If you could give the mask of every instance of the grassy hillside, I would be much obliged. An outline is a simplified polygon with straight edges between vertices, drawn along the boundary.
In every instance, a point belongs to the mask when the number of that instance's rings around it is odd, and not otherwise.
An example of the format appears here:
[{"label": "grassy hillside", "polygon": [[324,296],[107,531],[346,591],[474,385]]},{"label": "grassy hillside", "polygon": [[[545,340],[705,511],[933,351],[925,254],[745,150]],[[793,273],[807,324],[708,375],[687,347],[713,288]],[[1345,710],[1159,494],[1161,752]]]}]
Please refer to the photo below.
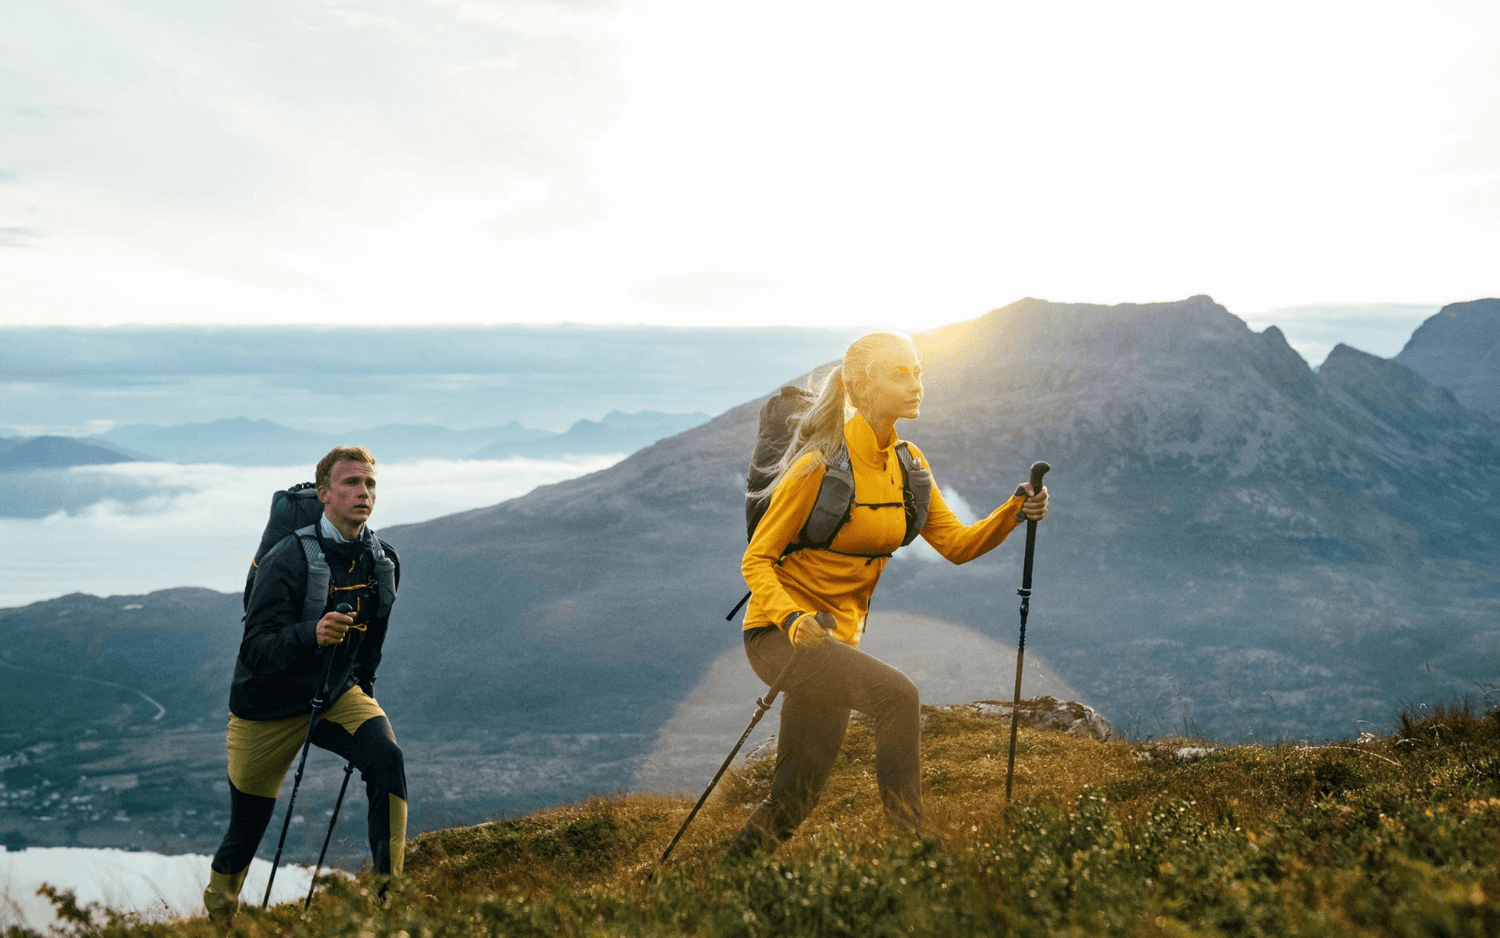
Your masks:
[{"label": "grassy hillside", "polygon": [[[424,834],[412,843],[407,882],[381,906],[368,878],[331,882],[306,914],[294,906],[240,912],[233,933],[250,936],[676,936],[845,935],[1188,936],[1495,935],[1500,925],[1500,711],[1477,715],[1462,705],[1403,718],[1396,735],[1340,744],[1215,747],[1200,740],[1107,743],[1022,728],[1013,804],[1004,808],[1008,724],[963,713],[928,710],[924,740],[924,777],[931,836],[918,842],[889,839],[879,818],[869,732],[855,724],[823,803],[791,842],[769,860],[721,863],[718,853],[768,786],[769,759],[727,778],[663,870],[653,864],[690,805],[679,799],[636,795],[596,799],[511,820]],[[221,934],[204,920],[142,926],[119,919],[83,929],[83,934],[189,936]]]}]

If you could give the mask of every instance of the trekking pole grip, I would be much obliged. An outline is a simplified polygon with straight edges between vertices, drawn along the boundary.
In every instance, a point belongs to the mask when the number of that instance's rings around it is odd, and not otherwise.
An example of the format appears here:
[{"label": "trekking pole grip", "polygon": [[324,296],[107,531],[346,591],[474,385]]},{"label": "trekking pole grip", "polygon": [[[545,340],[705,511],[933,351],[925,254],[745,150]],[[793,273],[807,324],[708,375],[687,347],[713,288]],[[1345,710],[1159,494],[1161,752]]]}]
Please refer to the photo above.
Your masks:
[{"label": "trekking pole grip", "polygon": [[[1052,468],[1046,461],[1035,461],[1031,467],[1029,480],[1033,494],[1039,493],[1043,486],[1042,477]],[[1014,494],[1016,496],[1027,496],[1024,486],[1018,486]],[[1018,512],[1015,520],[1020,521],[1027,520],[1023,512]]]},{"label": "trekking pole grip", "polygon": [[[324,665],[321,679],[314,696],[312,706],[315,714],[321,711],[328,702],[324,697],[331,692],[328,686],[337,654],[338,645],[326,647],[319,647],[318,652],[324,656]],[[353,607],[346,603],[341,603],[336,606],[334,611],[346,615],[353,612]]]}]

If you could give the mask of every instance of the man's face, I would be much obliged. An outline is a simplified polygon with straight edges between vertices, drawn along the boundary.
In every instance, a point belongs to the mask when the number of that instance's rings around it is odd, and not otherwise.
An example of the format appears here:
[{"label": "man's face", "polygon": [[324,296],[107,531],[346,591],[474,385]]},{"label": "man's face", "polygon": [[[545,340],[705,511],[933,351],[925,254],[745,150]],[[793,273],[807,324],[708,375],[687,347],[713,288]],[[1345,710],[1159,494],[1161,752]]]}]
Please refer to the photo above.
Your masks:
[{"label": "man's face", "polygon": [[359,533],[373,511],[376,495],[375,469],[370,463],[342,460],[334,464],[330,473],[328,485],[318,489],[319,499],[325,506],[325,515],[346,538]]}]

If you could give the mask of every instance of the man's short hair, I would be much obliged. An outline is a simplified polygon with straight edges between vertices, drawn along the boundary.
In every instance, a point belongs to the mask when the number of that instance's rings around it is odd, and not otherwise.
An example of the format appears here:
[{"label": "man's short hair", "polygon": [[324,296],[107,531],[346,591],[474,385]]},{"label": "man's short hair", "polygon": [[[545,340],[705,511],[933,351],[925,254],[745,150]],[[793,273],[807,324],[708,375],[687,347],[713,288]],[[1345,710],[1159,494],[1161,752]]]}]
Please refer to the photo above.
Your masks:
[{"label": "man's short hair", "polygon": [[341,461],[365,462],[373,467],[376,463],[376,459],[366,448],[358,446],[339,446],[329,451],[317,464],[315,475],[316,486],[321,489],[330,488],[332,468]]}]

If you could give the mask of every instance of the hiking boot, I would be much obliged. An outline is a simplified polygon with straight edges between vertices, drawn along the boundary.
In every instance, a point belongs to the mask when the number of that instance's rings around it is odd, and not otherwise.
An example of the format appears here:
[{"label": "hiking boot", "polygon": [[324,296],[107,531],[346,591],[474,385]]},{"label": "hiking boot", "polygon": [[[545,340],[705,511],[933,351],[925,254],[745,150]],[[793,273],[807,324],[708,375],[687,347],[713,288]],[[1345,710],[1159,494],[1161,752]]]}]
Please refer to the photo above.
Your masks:
[{"label": "hiking boot", "polygon": [[724,851],[721,857],[722,862],[735,863],[769,857],[780,844],[776,839],[768,837],[758,829],[747,824]]},{"label": "hiking boot", "polygon": [[237,911],[239,903],[239,894],[248,872],[248,868],[237,873],[224,873],[211,869],[209,882],[203,894],[203,901],[210,921],[226,924],[231,921]]}]

